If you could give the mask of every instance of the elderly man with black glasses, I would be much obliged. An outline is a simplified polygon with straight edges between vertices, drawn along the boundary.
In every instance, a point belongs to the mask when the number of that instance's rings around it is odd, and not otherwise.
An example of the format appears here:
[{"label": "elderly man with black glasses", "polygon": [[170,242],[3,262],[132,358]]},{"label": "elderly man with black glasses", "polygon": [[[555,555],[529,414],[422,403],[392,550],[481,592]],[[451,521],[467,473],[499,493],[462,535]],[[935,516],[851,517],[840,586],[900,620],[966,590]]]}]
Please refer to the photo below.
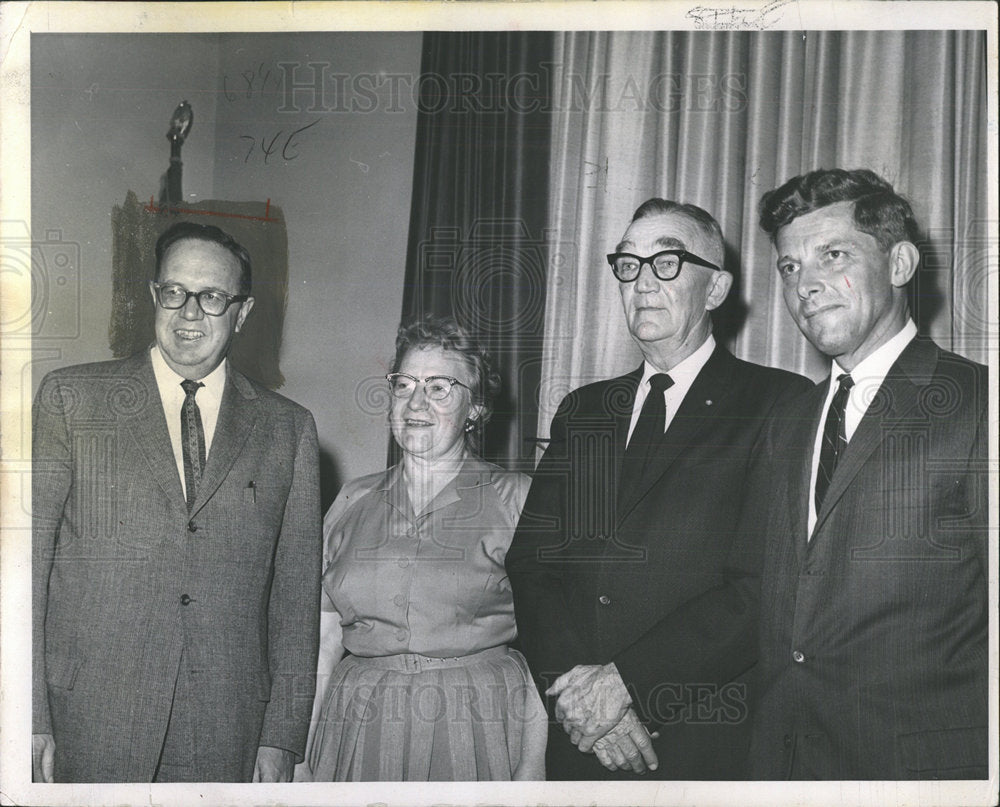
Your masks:
[{"label": "elderly man with black glasses", "polygon": [[[734,276],[724,268],[724,241],[714,217],[694,205],[653,198],[641,205],[609,261],[617,281],[629,331],[645,359],[631,374],[581,387],[565,397],[550,426],[551,441],[536,472],[506,563],[512,584],[519,635],[535,679],[549,697],[552,720],[546,759],[547,776],[554,779],[630,778],[638,774],[665,779],[743,779],[749,735],[747,670],[703,669],[696,678],[671,672],[672,658],[697,659],[703,625],[693,624],[681,643],[660,641],[657,628],[684,602],[724,582],[728,554],[739,549],[735,528],[755,438],[776,402],[812,386],[801,376],[737,360],[713,338],[711,314],[726,298]],[[755,639],[744,632],[730,636],[735,647]]]},{"label": "elderly man with black glasses", "polygon": [[156,275],[150,289],[155,312],[155,345],[128,359],[61,368],[43,379],[33,412],[33,774],[39,782],[139,782],[288,781],[304,752],[316,658],[321,536],[317,438],[310,412],[244,377],[225,360],[230,346],[252,308],[250,255],[218,227],[182,222],[165,231],[156,244]]}]

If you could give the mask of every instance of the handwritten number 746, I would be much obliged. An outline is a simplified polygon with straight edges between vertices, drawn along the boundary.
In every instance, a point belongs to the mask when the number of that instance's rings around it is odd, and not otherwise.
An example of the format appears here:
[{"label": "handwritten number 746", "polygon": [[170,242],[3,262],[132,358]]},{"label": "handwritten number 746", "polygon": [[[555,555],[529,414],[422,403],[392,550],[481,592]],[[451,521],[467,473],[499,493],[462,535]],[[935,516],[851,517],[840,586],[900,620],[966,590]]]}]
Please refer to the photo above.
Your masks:
[{"label": "handwritten number 746", "polygon": [[[294,141],[296,136],[319,123],[319,118],[311,123],[292,131],[285,140],[280,152],[283,160],[288,161],[295,159],[299,156],[297,145]],[[260,138],[259,145],[264,157],[264,164],[266,165],[270,156],[276,152],[279,140],[284,130],[280,130],[269,140],[265,137]],[[251,141],[244,160],[245,165],[249,161],[254,152],[258,142],[252,135],[241,135],[240,139]]]}]

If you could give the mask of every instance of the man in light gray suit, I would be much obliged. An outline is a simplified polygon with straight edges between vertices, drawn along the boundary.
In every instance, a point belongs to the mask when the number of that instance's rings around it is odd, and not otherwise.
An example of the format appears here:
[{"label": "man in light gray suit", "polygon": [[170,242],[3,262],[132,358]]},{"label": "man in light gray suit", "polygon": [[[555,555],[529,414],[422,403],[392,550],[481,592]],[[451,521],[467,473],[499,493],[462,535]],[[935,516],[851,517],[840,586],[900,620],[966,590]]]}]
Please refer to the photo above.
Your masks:
[{"label": "man in light gray suit", "polygon": [[151,291],[155,308],[156,345],[128,359],[64,368],[50,373],[41,384],[33,410],[33,776],[40,782],[289,781],[304,748],[314,684],[321,542],[317,439],[313,419],[307,410],[247,379],[226,362],[227,351],[251,310],[249,254],[221,229],[182,222],[168,229],[156,244],[157,270]]}]

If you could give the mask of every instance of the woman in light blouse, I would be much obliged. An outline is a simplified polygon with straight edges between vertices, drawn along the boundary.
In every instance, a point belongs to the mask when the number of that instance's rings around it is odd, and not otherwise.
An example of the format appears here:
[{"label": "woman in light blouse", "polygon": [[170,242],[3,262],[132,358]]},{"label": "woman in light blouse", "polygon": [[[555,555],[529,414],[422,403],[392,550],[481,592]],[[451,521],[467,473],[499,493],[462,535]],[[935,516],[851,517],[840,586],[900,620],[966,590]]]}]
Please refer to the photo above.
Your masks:
[{"label": "woman in light blouse", "polygon": [[453,321],[427,319],[399,329],[390,381],[390,430],[402,450],[402,462],[387,470],[360,478],[345,485],[324,520],[325,564],[317,690],[306,760],[297,778],[319,781],[363,781],[494,780],[543,778],[547,719],[522,654],[508,646],[516,636],[512,598],[503,562],[529,486],[528,478],[485,462],[471,451],[478,431],[487,418],[500,381],[484,351]]}]

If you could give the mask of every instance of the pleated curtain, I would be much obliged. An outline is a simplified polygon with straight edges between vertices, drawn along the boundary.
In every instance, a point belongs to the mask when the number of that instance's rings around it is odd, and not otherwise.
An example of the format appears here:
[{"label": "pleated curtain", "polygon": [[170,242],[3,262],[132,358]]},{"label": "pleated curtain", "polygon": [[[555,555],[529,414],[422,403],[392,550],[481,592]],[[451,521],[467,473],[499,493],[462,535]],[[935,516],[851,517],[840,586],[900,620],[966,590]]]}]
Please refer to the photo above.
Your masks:
[{"label": "pleated curtain", "polygon": [[739,281],[717,324],[716,333],[740,358],[823,378],[829,363],[803,339],[784,308],[769,240],[757,227],[760,195],[798,174],[818,168],[870,168],[890,181],[912,204],[925,235],[920,245],[923,259],[911,299],[921,333],[974,360],[985,362],[991,334],[987,319],[988,242],[997,227],[986,222],[986,36],[982,31],[836,31],[824,32],[574,32],[555,35],[549,225],[558,243],[572,245],[549,269],[538,422],[542,438],[561,397],[575,386],[631,370],[642,361],[625,328],[617,285],[603,257],[620,239],[636,206],[656,195],[703,206],[719,220],[727,240],[727,264]]},{"label": "pleated curtain", "polygon": [[[986,39],[984,31],[582,32],[435,32],[425,34],[422,73],[434,77],[422,85],[403,315],[451,314],[482,337],[500,364],[506,390],[486,434],[485,456],[504,465],[529,471],[561,396],[583,383],[627,372],[642,360],[624,325],[617,285],[603,257],[617,244],[637,205],[653,195],[698,204],[718,218],[727,240],[726,266],[736,277],[734,289],[716,318],[716,337],[741,358],[802,373],[819,380],[829,364],[798,332],[782,302],[771,245],[757,225],[760,195],[798,174],[818,168],[872,168],[911,201],[924,232],[921,265],[910,293],[917,326],[943,346],[983,363],[996,333],[987,318],[987,279],[993,272],[987,247],[996,241],[996,223],[987,222]],[[448,103],[433,94],[450,91]]]}]

